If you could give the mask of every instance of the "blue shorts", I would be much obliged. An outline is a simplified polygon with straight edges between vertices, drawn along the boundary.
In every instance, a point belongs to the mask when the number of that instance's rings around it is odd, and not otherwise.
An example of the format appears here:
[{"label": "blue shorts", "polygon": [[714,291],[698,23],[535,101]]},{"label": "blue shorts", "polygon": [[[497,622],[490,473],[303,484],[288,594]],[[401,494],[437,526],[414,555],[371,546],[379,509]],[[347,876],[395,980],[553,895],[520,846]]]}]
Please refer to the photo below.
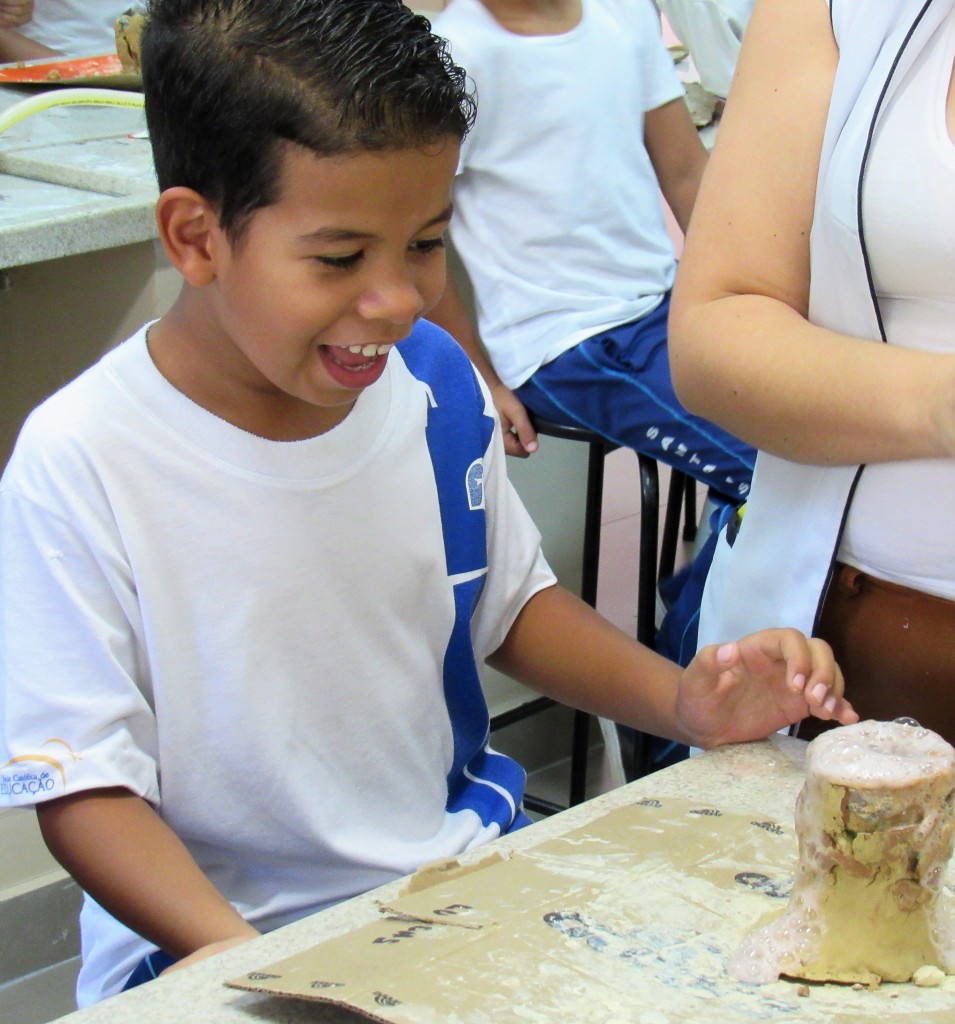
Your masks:
[{"label": "blue shorts", "polygon": [[708,421],[686,412],[672,386],[667,346],[667,320],[670,296],[668,292],[659,306],[647,316],[590,337],[537,370],[529,380],[514,392],[531,412],[564,425],[587,427],[620,446],[634,449],[693,476],[737,505],[748,495],[755,459],[755,450]]},{"label": "blue shorts", "polygon": [[123,987],[122,991],[126,991],[157,978],[162,971],[176,962],[178,958],[172,956],[158,949],[145,957],[132,972]]}]

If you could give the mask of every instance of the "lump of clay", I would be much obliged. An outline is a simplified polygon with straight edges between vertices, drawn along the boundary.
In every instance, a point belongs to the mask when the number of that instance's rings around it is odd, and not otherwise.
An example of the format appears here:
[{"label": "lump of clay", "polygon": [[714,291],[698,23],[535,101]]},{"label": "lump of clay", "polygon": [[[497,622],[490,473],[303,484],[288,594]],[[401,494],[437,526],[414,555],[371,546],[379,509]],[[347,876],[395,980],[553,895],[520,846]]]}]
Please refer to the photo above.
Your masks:
[{"label": "lump of clay", "polygon": [[913,723],[868,721],[822,733],[807,748],[806,779],[797,801],[795,822],[799,845],[799,864],[789,905],[778,919],[750,934],[728,964],[728,972],[739,980],[756,984],[774,981],[781,975],[808,980],[877,984],[881,981],[909,981],[924,964],[955,974],[955,904],[942,882],[953,849],[955,772],[955,749],[936,734]]},{"label": "lump of clay", "polygon": [[121,65],[124,71],[139,73],[141,69],[140,54],[140,48],[142,32],[147,20],[145,15],[141,13],[136,13],[131,9],[120,16],[114,26],[116,49],[119,56]]}]

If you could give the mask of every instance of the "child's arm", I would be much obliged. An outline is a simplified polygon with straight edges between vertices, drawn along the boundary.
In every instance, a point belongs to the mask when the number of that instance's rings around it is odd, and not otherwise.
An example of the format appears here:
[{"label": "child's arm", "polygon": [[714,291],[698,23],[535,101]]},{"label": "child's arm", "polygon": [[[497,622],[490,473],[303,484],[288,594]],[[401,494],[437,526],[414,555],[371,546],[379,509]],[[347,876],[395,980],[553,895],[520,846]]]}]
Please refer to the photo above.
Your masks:
[{"label": "child's arm", "polygon": [[682,231],[686,233],[707,160],[707,154],[683,98],[678,98],[646,113],[644,120],[644,142],[662,192]]},{"label": "child's arm", "polygon": [[143,799],[122,788],[85,791],[36,805],[42,836],[55,857],[89,895],[120,921],[172,956],[181,957],[201,951],[206,956],[258,935],[202,873],[184,844]]},{"label": "child's arm", "polygon": [[7,28],[13,28],[24,24],[31,20],[34,7],[34,0],[0,0],[0,27]]},{"label": "child's arm", "polygon": [[843,679],[825,642],[807,639],[795,630],[766,630],[733,644],[704,648],[684,670],[634,641],[565,589],[556,586],[536,593],[525,605],[502,644],[489,661],[502,672],[559,701],[654,734],[706,748],[726,743],[762,738],[809,715],[849,724],[858,718],[843,696]]},{"label": "child's arm", "polygon": [[495,406],[502,423],[505,451],[509,454],[524,458],[538,449],[537,435],[524,406],[511,390],[499,378],[477,334],[455,281],[449,275],[442,298],[428,313],[428,319],[451,334],[468,355],[490,389]]},{"label": "child's arm", "polygon": [[60,55],[59,51],[54,50],[10,28],[0,26],[0,63],[30,60],[52,57]]}]

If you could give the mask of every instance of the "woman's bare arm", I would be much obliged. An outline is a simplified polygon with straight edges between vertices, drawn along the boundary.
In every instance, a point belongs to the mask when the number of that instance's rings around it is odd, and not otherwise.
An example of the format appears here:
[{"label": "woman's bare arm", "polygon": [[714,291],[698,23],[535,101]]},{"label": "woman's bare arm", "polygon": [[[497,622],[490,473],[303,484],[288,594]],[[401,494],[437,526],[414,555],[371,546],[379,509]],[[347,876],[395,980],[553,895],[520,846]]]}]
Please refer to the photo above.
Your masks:
[{"label": "woman's bare arm", "polygon": [[955,454],[955,357],[923,353],[852,338],[812,325],[806,320],[809,284],[809,242],[821,145],[838,55],[825,0],[757,0],[716,144],[705,173],[674,291],[669,338],[672,371],[678,392],[690,410],[711,419],[752,444],[795,461],[846,464]]}]

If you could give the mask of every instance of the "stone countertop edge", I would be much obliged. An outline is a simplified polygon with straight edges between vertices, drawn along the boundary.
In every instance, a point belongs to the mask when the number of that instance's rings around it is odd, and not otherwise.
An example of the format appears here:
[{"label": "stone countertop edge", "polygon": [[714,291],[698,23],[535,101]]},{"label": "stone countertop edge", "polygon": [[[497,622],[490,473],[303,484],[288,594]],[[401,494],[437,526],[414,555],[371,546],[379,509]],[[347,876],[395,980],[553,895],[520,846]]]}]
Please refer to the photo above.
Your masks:
[{"label": "stone countertop edge", "polygon": [[111,139],[98,142],[80,142],[0,153],[0,173],[40,183],[54,184],[83,192],[91,192],[108,197],[138,196],[147,201],[154,202],[158,193],[151,155],[147,150],[128,148],[121,140]]},{"label": "stone countertop edge", "polygon": [[[376,902],[396,899],[406,880],[402,879],[292,924],[239,947],[62,1018],[52,1024],[164,1024],[178,1020],[201,1020],[205,1024],[250,1024],[267,1021],[273,1024],[354,1024],[358,1018],[352,1013],[329,1006],[225,988],[224,982],[287,957],[374,919]],[[610,811],[648,797],[688,798],[739,812],[764,815],[788,823],[792,822],[796,797],[804,779],[805,741],[777,734],[766,741],[729,746],[703,754],[598,797],[461,856],[461,863],[473,862],[493,852],[518,852],[572,830]]]},{"label": "stone countertop edge", "polygon": [[74,208],[28,225],[0,228],[0,270],[90,252],[118,247],[137,242],[156,239],[157,233],[154,217],[155,196],[129,196],[111,197],[91,192],[91,200],[114,200],[109,202]]},{"label": "stone countertop edge", "polygon": [[[94,115],[40,123],[28,138],[0,135],[0,175],[17,179],[20,184],[14,197],[16,215],[0,225],[0,270],[156,239],[154,213],[157,190],[147,140],[131,142],[129,133],[141,125],[141,115],[131,116],[127,108],[89,107]],[[30,184],[58,185],[72,193],[61,208],[50,208],[41,198],[31,199]],[[21,90],[0,87],[0,109],[5,109],[32,93]],[[32,119],[43,117],[42,112],[21,123],[32,127]]]}]

